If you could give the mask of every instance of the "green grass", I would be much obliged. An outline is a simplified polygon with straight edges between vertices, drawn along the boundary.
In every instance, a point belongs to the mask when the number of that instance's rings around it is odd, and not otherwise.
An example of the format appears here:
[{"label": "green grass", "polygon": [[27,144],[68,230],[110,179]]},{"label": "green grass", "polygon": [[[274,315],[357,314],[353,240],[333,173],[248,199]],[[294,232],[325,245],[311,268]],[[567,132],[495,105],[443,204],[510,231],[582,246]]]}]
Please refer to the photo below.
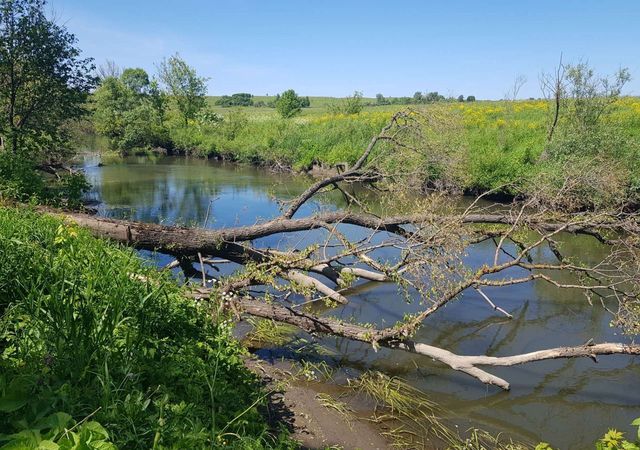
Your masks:
[{"label": "green grass", "polygon": [[[293,119],[280,119],[273,108],[220,108],[216,110],[226,118],[220,126],[173,127],[170,134],[178,150],[198,156],[220,155],[243,162],[288,165],[297,170],[308,169],[314,164],[334,165],[338,163],[353,163],[373,136],[385,125],[394,112],[407,107],[397,105],[367,106],[357,115],[330,114],[325,105],[335,99],[314,96],[312,106]],[[503,101],[486,101],[470,103],[440,103],[413,107],[437,120],[427,134],[429,138],[422,146],[432,151],[421,158],[442,161],[446,159],[452,163],[436,171],[436,176],[447,176],[461,189],[470,192],[480,192],[503,187],[529,180],[546,171],[562,173],[565,156],[552,160],[554,164],[541,162],[539,158],[545,147],[550,116],[549,103],[539,100],[509,102]],[[602,125],[604,132],[593,132],[590,137],[576,136],[573,142],[570,130],[563,134],[564,120],[560,122],[555,141],[557,147],[570,148],[574,156],[586,160],[594,155],[612,161],[629,172],[625,175],[630,185],[640,186],[640,99],[629,97],[618,100]],[[408,155],[406,161],[395,161],[400,167],[414,162]],[[616,139],[606,138],[607,132]]]},{"label": "green grass", "polygon": [[290,445],[285,437],[272,436],[258,409],[266,397],[254,377],[242,364],[242,349],[231,337],[231,322],[210,309],[187,298],[171,278],[144,264],[134,252],[94,238],[87,231],[26,209],[0,207],[0,427],[0,446],[7,441],[40,435],[41,423],[55,413],[65,412],[78,423],[88,418],[101,424],[118,447],[127,449],[172,448],[282,448]]}]

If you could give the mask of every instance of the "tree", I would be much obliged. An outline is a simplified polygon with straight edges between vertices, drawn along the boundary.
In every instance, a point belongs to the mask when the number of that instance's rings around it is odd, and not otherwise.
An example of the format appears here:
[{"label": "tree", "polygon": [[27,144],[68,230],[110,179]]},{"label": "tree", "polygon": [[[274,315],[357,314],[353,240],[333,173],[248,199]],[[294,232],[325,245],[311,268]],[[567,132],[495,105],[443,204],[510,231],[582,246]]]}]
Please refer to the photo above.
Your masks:
[{"label": "tree", "polygon": [[142,69],[125,69],[119,77],[108,77],[103,80],[93,96],[94,109],[93,122],[97,131],[108,138],[111,148],[126,153],[131,150],[153,146],[165,145],[166,139],[166,131],[163,126],[166,103],[166,96],[159,88],[158,83],[154,80],[150,82],[147,73]]},{"label": "tree", "polygon": [[[622,144],[620,134],[615,132],[615,123],[601,120],[612,110],[612,106],[619,97],[623,88],[631,78],[628,68],[621,68],[611,76],[598,76],[587,63],[564,64],[561,57],[558,65],[551,74],[542,74],[540,82],[543,95],[550,102],[551,118],[547,134],[547,145],[540,157],[547,160],[551,152],[565,157],[575,153],[607,153]],[[556,136],[556,131],[562,122],[561,136]]]},{"label": "tree", "polygon": [[464,94],[463,96],[462,94],[458,96],[457,99],[458,102],[464,102]]},{"label": "tree", "polygon": [[363,107],[363,103],[362,101],[363,97],[363,93],[359,91],[354,91],[353,95],[346,97],[343,107],[343,112],[346,114],[358,114],[362,111]]},{"label": "tree", "polygon": [[302,105],[300,97],[297,94],[293,89],[287,90],[277,97],[275,104],[276,109],[280,115],[284,118],[290,118],[298,114],[301,110]]},{"label": "tree", "polygon": [[376,104],[380,106],[389,104],[389,102],[381,93],[377,93],[379,94],[376,94]]},{"label": "tree", "polygon": [[98,80],[103,80],[109,77],[119,78],[122,72],[119,66],[112,60],[107,60],[97,68]]},{"label": "tree", "polygon": [[359,91],[355,91],[354,94],[345,98],[341,101],[333,104],[330,104],[328,108],[331,114],[348,114],[346,115],[358,114],[362,111],[363,107],[363,94]]},{"label": "tree", "polygon": [[206,102],[205,98],[207,91],[206,83],[209,78],[199,77],[194,68],[190,67],[177,53],[169,58],[162,61],[159,66],[158,70],[160,79],[167,88],[172,99],[175,103],[184,121],[184,125],[187,126],[189,121],[194,119],[198,111],[204,107]]},{"label": "tree", "polygon": [[150,83],[149,76],[145,70],[140,68],[127,68],[121,73],[120,78],[124,85],[134,93],[138,95],[143,95],[149,93]]},{"label": "tree", "polygon": [[238,106],[251,106],[254,104],[253,99],[253,95],[246,93],[235,93],[230,96],[226,95],[219,98],[216,102],[217,105],[225,107]]},{"label": "tree", "polygon": [[444,96],[441,95],[436,91],[432,92],[428,92],[424,97],[424,101],[428,103],[431,103],[441,101],[445,99]]},{"label": "tree", "polygon": [[418,104],[423,102],[424,99],[422,94],[420,91],[416,91],[413,96],[413,103],[414,103]]},{"label": "tree", "polygon": [[476,97],[472,95],[469,95],[468,97],[467,95],[466,102],[474,102],[476,101]]},{"label": "tree", "polygon": [[167,95],[160,87],[158,81],[154,79],[150,82],[148,91],[151,104],[155,110],[157,114],[161,125],[164,123],[168,101]]},{"label": "tree", "polygon": [[[498,288],[517,284],[540,283],[552,289],[579,290],[585,294],[585,307],[605,307],[629,333],[640,321],[640,244],[637,239],[640,214],[623,210],[581,211],[575,214],[559,209],[551,211],[536,208],[536,195],[493,210],[477,201],[466,208],[457,209],[447,197],[436,195],[407,201],[408,215],[397,214],[404,197],[400,193],[405,181],[416,173],[406,165],[418,157],[438,161],[430,146],[439,128],[439,113],[401,110],[374,136],[353,165],[342,172],[314,182],[298,196],[282,202],[280,215],[257,224],[216,230],[165,226],[107,219],[81,214],[65,214],[68,218],[98,234],[137,248],[165,253],[177,259],[167,267],[179,267],[195,282],[188,287],[192,296],[214,308],[225,309],[237,315],[251,315],[293,325],[309,333],[331,335],[381,347],[426,356],[485,383],[509,390],[510,382],[492,373],[486,366],[510,366],[545,360],[617,354],[640,355],[640,345],[610,342],[546,349],[511,356],[457,355],[444,348],[415,340],[420,327],[453,302],[470,301],[470,297],[487,304],[488,311],[512,320],[513,316],[489,297]],[[356,281],[396,283],[399,301],[410,301],[417,305],[415,312],[394,323],[378,327],[355,322],[301,305],[315,301],[324,302],[328,307],[349,304],[350,286]],[[602,254],[568,257],[560,244],[564,232],[571,232],[602,243]],[[355,207],[301,215],[307,204],[329,189],[339,190]],[[305,248],[283,246],[264,238],[315,229],[325,234]],[[367,191],[379,193],[381,189],[391,189],[391,214],[367,209]],[[218,275],[206,268],[215,258],[239,264],[233,275],[210,280]],[[468,262],[466,248],[477,244],[493,246],[494,252],[488,260]],[[380,250],[390,252],[381,260]],[[352,233],[356,226],[362,233]]]},{"label": "tree", "polygon": [[91,58],[80,58],[81,51],[76,47],[76,38],[63,26],[46,17],[44,10],[45,0],[1,0],[0,5],[0,120],[0,132],[12,152],[25,154],[37,152],[52,156],[52,152],[65,141],[60,126],[66,121],[80,117],[85,113],[84,103],[90,90],[95,85],[95,79],[90,73],[94,68]]}]

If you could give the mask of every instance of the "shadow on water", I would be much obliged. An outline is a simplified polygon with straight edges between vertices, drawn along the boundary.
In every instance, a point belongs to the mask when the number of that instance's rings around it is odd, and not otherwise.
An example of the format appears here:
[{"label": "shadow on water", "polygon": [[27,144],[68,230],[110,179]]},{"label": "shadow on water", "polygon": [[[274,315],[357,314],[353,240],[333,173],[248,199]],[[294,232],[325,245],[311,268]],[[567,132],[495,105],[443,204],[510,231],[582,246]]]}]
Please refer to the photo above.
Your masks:
[{"label": "shadow on water", "polygon": [[[331,350],[331,359],[342,366],[359,370],[374,369],[401,376],[455,414],[472,420],[477,426],[508,432],[516,438],[548,441],[561,448],[586,449],[611,425],[628,431],[628,424],[640,414],[640,366],[627,356],[603,357],[597,365],[588,359],[547,361],[509,368],[491,368],[492,372],[511,381],[512,389],[509,393],[483,385],[461,373],[454,372],[424,357],[382,349],[377,352],[369,345],[338,338],[320,338],[319,343]],[[85,161],[87,175],[94,187],[89,197],[99,202],[99,215],[170,224],[175,223],[213,228],[252,224],[257,220],[274,217],[279,211],[278,199],[288,199],[303,191],[310,181],[304,177],[267,173],[254,168],[198,160],[165,158],[156,159],[134,158],[102,167],[91,157]],[[420,330],[417,340],[434,344],[458,353],[504,355],[563,345],[578,345],[589,341],[625,341],[617,329],[609,327],[610,317],[601,305],[590,307],[581,292],[559,290],[540,281],[528,284],[485,290],[494,302],[513,314],[513,321],[495,315],[475,292],[468,292],[442,310]],[[382,325],[389,324],[418,309],[419,305],[404,302],[393,285],[361,282],[351,290],[351,303],[330,312],[337,317]],[[566,236],[563,248],[565,252],[595,259],[604,250],[591,239]],[[314,241],[320,231],[265,238],[256,242],[261,245],[302,246]],[[300,214],[308,214],[320,208],[331,209],[344,207],[342,196],[330,194],[304,207]],[[467,263],[477,267],[493,256],[492,244],[486,243],[470,248]],[[145,254],[160,263],[168,262],[162,255]],[[551,256],[541,252],[537,257],[543,259]],[[345,229],[349,233],[359,233],[353,229]]]}]

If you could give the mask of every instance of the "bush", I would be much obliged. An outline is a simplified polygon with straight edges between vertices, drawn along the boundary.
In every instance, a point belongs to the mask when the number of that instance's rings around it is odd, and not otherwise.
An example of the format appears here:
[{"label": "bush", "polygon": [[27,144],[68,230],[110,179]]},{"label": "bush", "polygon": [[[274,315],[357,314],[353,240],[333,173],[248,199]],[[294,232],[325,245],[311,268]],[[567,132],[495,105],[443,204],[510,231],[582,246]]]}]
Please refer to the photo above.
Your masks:
[{"label": "bush", "polygon": [[0,151],[0,199],[8,199],[23,202],[33,201],[39,203],[44,203],[56,206],[77,207],[81,204],[84,193],[88,190],[89,186],[83,174],[78,172],[70,173],[63,171],[56,176],[50,174],[45,178],[42,172],[37,170],[33,160],[18,155]]}]

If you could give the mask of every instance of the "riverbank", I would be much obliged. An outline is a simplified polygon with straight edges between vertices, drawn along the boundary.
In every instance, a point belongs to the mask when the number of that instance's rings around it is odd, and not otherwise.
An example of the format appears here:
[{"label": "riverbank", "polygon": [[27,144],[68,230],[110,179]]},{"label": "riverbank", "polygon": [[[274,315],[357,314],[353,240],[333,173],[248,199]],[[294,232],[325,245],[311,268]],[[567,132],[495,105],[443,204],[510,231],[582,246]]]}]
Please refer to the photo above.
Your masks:
[{"label": "riverbank", "polygon": [[[551,112],[549,103],[543,100],[429,104],[412,107],[420,117],[421,140],[419,153],[394,150],[392,159],[385,157],[377,161],[387,172],[401,167],[423,174],[404,183],[411,189],[421,191],[437,187],[473,194],[490,191],[508,196],[517,194],[534,195],[541,189],[556,192],[562,188],[566,176],[572,176],[578,192],[586,202],[605,203],[617,198],[636,196],[640,189],[640,98],[629,97],[616,100],[598,124],[586,131],[576,131],[569,118],[560,120],[552,146],[548,141]],[[344,169],[353,164],[370,141],[403,106],[366,107],[361,113],[351,115],[316,112],[291,119],[283,119],[261,107],[226,108],[221,119],[213,123],[196,121],[187,126],[168,123],[162,138],[145,147],[119,150],[125,154],[154,154],[160,153],[226,160],[275,169],[297,172]],[[385,152],[385,144],[381,144],[380,152]]]},{"label": "riverbank", "polygon": [[[0,339],[2,343],[0,387],[0,442],[10,442],[17,448],[34,448],[46,441],[60,442],[65,438],[64,429],[77,428],[79,440],[103,440],[107,444],[129,449],[226,447],[242,449],[295,448],[285,429],[272,429],[257,409],[266,402],[267,394],[260,386],[256,377],[243,366],[243,349],[232,337],[232,324],[222,315],[211,321],[212,312],[186,297],[172,279],[145,264],[133,251],[92,237],[86,230],[28,209],[2,206],[0,210],[0,253],[3,263],[0,269]],[[93,424],[83,432],[82,423]]]}]

